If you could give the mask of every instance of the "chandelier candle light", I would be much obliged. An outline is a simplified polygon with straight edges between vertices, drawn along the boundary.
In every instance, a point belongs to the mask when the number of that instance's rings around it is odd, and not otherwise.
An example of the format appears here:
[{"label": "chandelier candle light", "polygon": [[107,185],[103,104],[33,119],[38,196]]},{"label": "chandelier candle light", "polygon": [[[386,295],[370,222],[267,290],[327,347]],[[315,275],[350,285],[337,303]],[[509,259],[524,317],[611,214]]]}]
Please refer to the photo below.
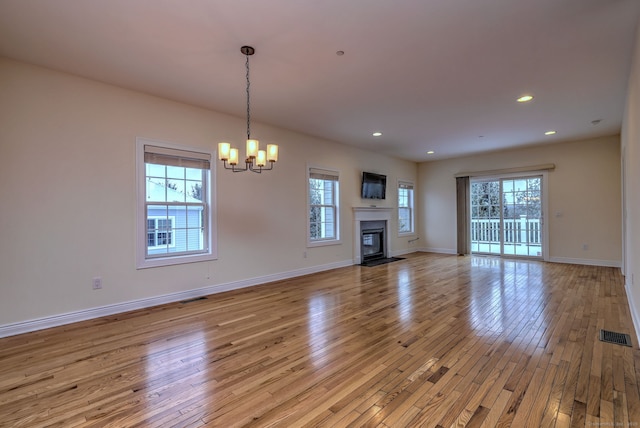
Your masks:
[{"label": "chandelier candle light", "polygon": [[[248,46],[242,46],[241,51],[246,57],[246,87],[247,109],[247,132],[246,149],[245,168],[236,168],[239,158],[238,149],[232,148],[230,144],[226,142],[220,142],[218,145],[218,154],[219,160],[223,161],[224,168],[232,170],[234,172],[243,172],[249,170],[258,173],[273,169],[273,165],[278,159],[278,146],[274,144],[267,144],[267,151],[259,149],[259,141],[255,139],[251,139],[250,130],[250,91],[249,68],[249,57],[255,53],[255,48]],[[271,163],[269,167],[265,168],[267,162]]]}]

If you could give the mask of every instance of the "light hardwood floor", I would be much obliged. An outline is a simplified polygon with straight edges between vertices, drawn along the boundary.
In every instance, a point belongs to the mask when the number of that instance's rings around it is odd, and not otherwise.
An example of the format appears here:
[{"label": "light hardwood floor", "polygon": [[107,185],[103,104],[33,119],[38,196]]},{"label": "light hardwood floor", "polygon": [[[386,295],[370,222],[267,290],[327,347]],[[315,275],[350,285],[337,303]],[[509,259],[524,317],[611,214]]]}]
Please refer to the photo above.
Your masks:
[{"label": "light hardwood floor", "polygon": [[[417,426],[518,427],[559,426],[640,427],[639,373],[640,355],[619,270],[612,268],[416,253],[401,261],[372,268],[354,266],[216,295],[189,303],[177,303],[7,338],[0,339],[0,426],[192,427],[199,426],[241,426],[412,427]],[[600,328],[631,334],[633,348],[601,342],[597,339]]]}]

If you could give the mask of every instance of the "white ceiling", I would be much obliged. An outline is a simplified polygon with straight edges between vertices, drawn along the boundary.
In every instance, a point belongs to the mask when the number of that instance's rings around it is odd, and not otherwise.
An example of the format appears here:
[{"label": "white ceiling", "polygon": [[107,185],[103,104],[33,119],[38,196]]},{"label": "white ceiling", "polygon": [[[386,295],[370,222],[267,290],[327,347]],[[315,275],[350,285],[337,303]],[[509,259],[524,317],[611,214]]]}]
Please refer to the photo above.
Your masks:
[{"label": "white ceiling", "polygon": [[[639,0],[155,0],[0,0],[0,55],[243,117],[245,113],[245,63],[239,47],[246,44],[256,47],[256,54],[250,59],[252,120],[266,123],[416,161],[445,158],[482,151],[616,134],[620,131],[634,39],[640,13]],[[514,99],[527,92],[536,96],[530,104],[517,104]],[[559,133],[547,138],[543,132],[552,129]],[[372,137],[374,131],[384,132],[383,137]]]}]

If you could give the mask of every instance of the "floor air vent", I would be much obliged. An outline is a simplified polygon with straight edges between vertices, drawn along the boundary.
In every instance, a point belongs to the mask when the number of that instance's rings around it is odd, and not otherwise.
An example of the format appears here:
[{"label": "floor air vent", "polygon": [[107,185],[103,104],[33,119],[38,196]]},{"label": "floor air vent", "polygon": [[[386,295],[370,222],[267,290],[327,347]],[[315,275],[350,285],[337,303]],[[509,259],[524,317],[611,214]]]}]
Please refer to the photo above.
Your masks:
[{"label": "floor air vent", "polygon": [[207,297],[198,297],[194,298],[181,301],[179,302],[182,304],[184,304],[207,299]]},{"label": "floor air vent", "polygon": [[628,334],[619,333],[605,330],[600,330],[600,341],[631,347],[632,346],[631,341],[630,335]]}]

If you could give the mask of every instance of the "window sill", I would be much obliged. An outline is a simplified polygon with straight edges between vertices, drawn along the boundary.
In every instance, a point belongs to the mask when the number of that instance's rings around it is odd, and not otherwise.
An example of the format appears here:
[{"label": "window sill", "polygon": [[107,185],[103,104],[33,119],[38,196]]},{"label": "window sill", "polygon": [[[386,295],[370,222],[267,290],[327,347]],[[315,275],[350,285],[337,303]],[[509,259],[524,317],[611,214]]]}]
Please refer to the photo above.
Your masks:
[{"label": "window sill", "polygon": [[404,233],[398,233],[398,237],[400,238],[409,237],[416,237],[416,233],[414,232],[408,232]]},{"label": "window sill", "polygon": [[211,253],[205,253],[207,254],[190,255],[167,257],[161,257],[149,259],[139,260],[136,267],[138,269],[142,269],[175,265],[216,260],[217,256]]},{"label": "window sill", "polygon": [[336,245],[341,245],[343,241],[339,240],[323,240],[321,241],[308,241],[307,244],[307,248],[318,247]]}]

